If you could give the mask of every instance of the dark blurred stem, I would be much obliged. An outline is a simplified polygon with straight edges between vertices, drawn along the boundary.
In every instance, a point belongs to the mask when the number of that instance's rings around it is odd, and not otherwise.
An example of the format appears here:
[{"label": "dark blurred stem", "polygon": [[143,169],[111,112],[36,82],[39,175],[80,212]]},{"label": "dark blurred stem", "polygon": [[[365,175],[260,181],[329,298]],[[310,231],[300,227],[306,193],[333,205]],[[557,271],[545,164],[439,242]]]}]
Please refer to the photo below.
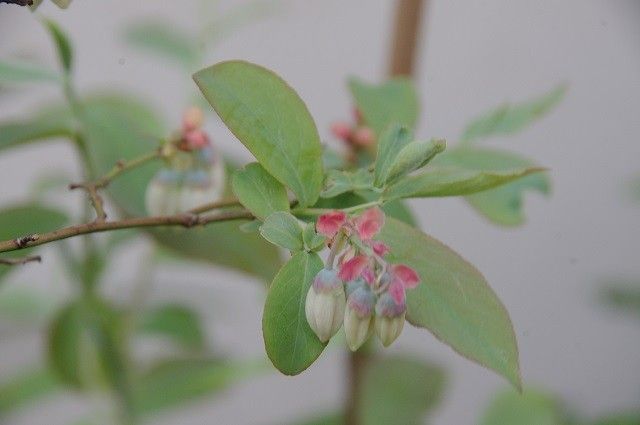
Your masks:
[{"label": "dark blurred stem", "polygon": [[[428,6],[428,0],[396,0],[396,13],[389,55],[389,77],[400,76],[412,77],[415,69],[415,64],[417,57],[417,48],[420,37],[421,22]],[[365,346],[355,352],[349,352],[348,365],[349,383],[345,416],[345,425],[360,425],[362,420],[358,407],[358,402],[362,385],[363,377],[367,363],[374,357],[373,351]]]}]

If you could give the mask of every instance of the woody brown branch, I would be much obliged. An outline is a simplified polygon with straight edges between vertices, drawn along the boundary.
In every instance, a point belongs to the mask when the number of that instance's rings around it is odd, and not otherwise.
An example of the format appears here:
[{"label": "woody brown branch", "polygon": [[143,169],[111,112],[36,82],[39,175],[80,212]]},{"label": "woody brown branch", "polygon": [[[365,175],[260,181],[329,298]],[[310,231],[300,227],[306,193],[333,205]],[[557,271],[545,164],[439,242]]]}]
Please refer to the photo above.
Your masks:
[{"label": "woody brown branch", "polygon": [[67,227],[50,232],[30,235],[0,242],[0,252],[15,251],[81,235],[132,228],[139,228],[169,226],[189,228],[197,226],[204,226],[212,223],[255,218],[252,214],[244,209],[237,211],[226,211],[204,215],[199,215],[191,213],[184,213],[167,216],[140,217],[108,222],[106,221],[100,222],[96,221]]}]

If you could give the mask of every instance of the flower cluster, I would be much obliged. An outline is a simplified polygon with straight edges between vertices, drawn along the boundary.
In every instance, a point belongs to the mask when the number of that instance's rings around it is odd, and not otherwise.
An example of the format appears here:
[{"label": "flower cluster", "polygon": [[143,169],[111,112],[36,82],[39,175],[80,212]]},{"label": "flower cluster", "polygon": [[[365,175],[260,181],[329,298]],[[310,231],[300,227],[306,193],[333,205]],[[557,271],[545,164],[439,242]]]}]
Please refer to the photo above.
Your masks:
[{"label": "flower cluster", "polygon": [[346,143],[351,149],[359,149],[372,147],[375,143],[375,134],[373,130],[364,124],[364,121],[361,113],[356,107],[354,110],[354,115],[356,123],[355,125],[342,121],[334,123],[331,128],[332,133],[339,139]]},{"label": "flower cluster", "polygon": [[214,149],[207,134],[202,128],[204,118],[202,112],[199,108],[191,107],[184,113],[181,130],[170,142],[169,148],[176,150],[169,157],[166,166],[157,173],[149,184],[146,194],[146,204],[148,213],[154,215],[161,215],[174,214],[187,211],[201,205],[218,200],[222,196],[225,185],[225,173],[223,161]]},{"label": "flower cluster", "polygon": [[[317,231],[327,237],[331,248],[326,267],[317,274],[307,294],[305,309],[307,319],[311,328],[322,342],[327,342],[340,328],[344,322],[347,343],[354,352],[365,342],[374,330],[384,346],[389,346],[400,334],[404,325],[406,310],[406,290],[417,286],[420,280],[416,272],[411,268],[402,264],[390,264],[384,259],[389,249],[383,242],[372,239],[378,234],[384,223],[384,213],[377,207],[366,210],[356,217],[348,217],[343,211],[334,211],[320,216],[316,224]],[[334,268],[334,262],[337,257],[337,267]]]}]

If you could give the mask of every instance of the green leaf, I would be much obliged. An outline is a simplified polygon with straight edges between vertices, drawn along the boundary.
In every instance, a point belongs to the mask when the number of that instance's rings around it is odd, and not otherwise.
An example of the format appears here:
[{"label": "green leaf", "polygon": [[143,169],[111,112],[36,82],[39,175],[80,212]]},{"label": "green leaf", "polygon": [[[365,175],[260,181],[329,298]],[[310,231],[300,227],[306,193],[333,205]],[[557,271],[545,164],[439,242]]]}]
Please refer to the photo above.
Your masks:
[{"label": "green leaf", "polygon": [[381,134],[378,144],[377,155],[375,163],[374,176],[374,182],[377,187],[381,187],[386,181],[391,167],[394,161],[401,150],[412,141],[413,137],[412,131],[407,128],[397,124],[393,123]]},{"label": "green leaf", "polygon": [[180,30],[174,24],[158,21],[151,21],[147,21],[134,23],[127,28],[125,32],[125,40],[132,46],[150,53],[173,61],[185,66],[189,70],[196,66],[200,60],[199,46],[197,41],[190,35]]},{"label": "green leaf", "polygon": [[600,419],[593,424],[595,425],[638,425],[640,422],[640,411],[634,411],[636,412],[620,413]]},{"label": "green leaf", "polygon": [[283,248],[293,251],[298,251],[304,248],[302,229],[300,222],[291,213],[279,211],[268,216],[260,228],[260,234],[268,241]]},{"label": "green leaf", "polygon": [[53,71],[33,64],[0,61],[0,83],[6,83],[4,82],[15,83],[50,82],[59,83],[61,80],[60,76]]},{"label": "green leaf", "polygon": [[134,388],[136,410],[143,415],[151,415],[169,409],[178,407],[188,402],[211,395],[230,386],[240,380],[254,375],[264,370],[263,363],[247,362],[229,362],[216,359],[182,359],[164,361],[154,366],[141,377]]},{"label": "green leaf", "polygon": [[384,130],[394,123],[414,129],[418,118],[419,102],[414,84],[410,79],[402,78],[395,78],[379,85],[368,84],[356,78],[350,78],[348,84],[350,90],[354,98],[357,108],[361,111],[365,124],[372,128],[377,135],[381,135]]},{"label": "green leaf", "polygon": [[50,395],[60,389],[59,383],[50,371],[34,366],[19,373],[13,376],[6,382],[0,385],[0,418],[28,405],[38,401],[44,397]]},{"label": "green leaf", "polygon": [[439,197],[467,195],[480,192],[500,186],[521,178],[545,170],[541,168],[523,168],[510,171],[493,171],[495,172],[462,169],[444,166],[446,167],[432,167],[422,173],[405,177],[385,190],[384,195],[386,199],[393,199],[427,197]]},{"label": "green leaf", "polygon": [[324,198],[332,198],[341,194],[358,190],[370,190],[373,186],[373,175],[366,169],[359,169],[354,171],[329,170],[324,181],[324,187],[321,196]]},{"label": "green leaf", "polygon": [[421,141],[411,142],[402,148],[396,157],[391,166],[386,177],[385,183],[390,183],[405,175],[423,167],[437,155],[445,150],[446,145],[445,140],[433,139],[427,142]]},{"label": "green leaf", "polygon": [[390,247],[389,259],[390,263],[404,263],[415,269],[418,273],[422,281],[416,289],[407,292],[408,321],[416,326],[428,329],[439,339],[450,346],[460,354],[502,375],[516,387],[521,385],[518,361],[518,353],[515,335],[508,313],[484,278],[473,266],[440,242],[392,218],[388,218],[379,237]]},{"label": "green leaf", "polygon": [[233,176],[232,186],[234,193],[241,203],[254,215],[262,220],[272,213],[278,211],[289,211],[289,202],[285,187],[272,176],[258,163],[252,163],[236,171]]},{"label": "green leaf", "polygon": [[603,297],[607,303],[618,309],[636,314],[640,319],[640,281],[631,282],[630,281],[619,281],[610,282],[609,281],[603,291]]},{"label": "green leaf", "polygon": [[[62,212],[56,209],[38,204],[22,204],[0,210],[0,240],[4,240],[13,239],[31,234],[42,233],[58,229],[64,225],[68,220],[67,216]],[[8,252],[0,254],[1,258],[13,258],[26,256],[34,252],[34,248],[23,249],[23,250]],[[0,280],[8,273],[16,268],[15,266],[0,265]]]},{"label": "green leaf", "polygon": [[310,328],[305,315],[305,303],[307,293],[315,276],[323,267],[322,261],[317,254],[302,251],[295,254],[281,269],[275,277],[269,289],[263,313],[262,326],[266,352],[271,361],[278,370],[287,375],[297,375],[309,367],[319,356],[325,347]]},{"label": "green leaf", "polygon": [[47,140],[51,138],[60,137],[70,138],[74,132],[72,124],[68,116],[58,113],[47,112],[36,114],[31,118],[25,120],[5,122],[0,124],[0,151],[5,149],[17,147],[27,143]]},{"label": "green leaf", "polygon": [[445,378],[443,369],[416,359],[397,357],[379,359],[367,365],[361,385],[362,392],[358,401],[358,411],[360,412],[362,425],[386,425],[390,424],[419,425],[424,423],[423,416],[441,400],[445,384]]},{"label": "green leaf", "polygon": [[124,403],[131,409],[131,397],[122,338],[122,330],[120,318],[116,311],[105,303],[96,299],[72,302],[60,311],[53,321],[48,334],[48,358],[51,368],[62,381],[68,385],[78,388],[95,387],[105,383],[122,397]]},{"label": "green leaf", "polygon": [[[534,173],[496,188],[467,196],[467,200],[474,209],[494,223],[499,225],[512,226],[523,224],[525,220],[523,209],[523,201],[525,190],[535,190],[546,195],[550,193],[550,180],[546,173]],[[484,148],[463,147],[449,150],[436,158],[434,164],[458,167],[470,170],[494,172],[511,172],[515,170],[535,167],[532,161],[514,154],[500,150]]]},{"label": "green leaf", "polygon": [[394,218],[409,225],[413,227],[419,227],[418,223],[413,214],[407,205],[403,202],[399,200],[394,200],[396,201],[385,202],[382,208],[386,216]]},{"label": "green leaf", "polygon": [[185,306],[177,304],[171,304],[158,307],[145,312],[140,320],[138,331],[144,334],[157,335],[167,337],[177,343],[182,345],[186,348],[195,349],[202,349],[205,345],[205,335],[197,313]]},{"label": "green leaf", "polygon": [[565,425],[557,402],[549,395],[541,392],[528,390],[521,394],[511,391],[505,391],[496,396],[489,406],[482,418],[480,425],[486,425],[506,424],[513,425]]},{"label": "green leaf", "polygon": [[561,85],[544,95],[526,102],[514,105],[506,104],[472,121],[465,129],[461,138],[462,143],[498,135],[506,135],[513,134],[523,129],[528,125],[543,116],[561,101],[567,90],[567,85]]},{"label": "green leaf", "polygon": [[294,192],[301,207],[312,205],[317,200],[320,193],[323,178],[322,161],[322,150],[316,126],[303,101],[287,83],[271,71],[256,65],[241,61],[230,61],[220,63],[197,72],[194,76],[195,81],[206,98],[232,132],[253,154],[260,163],[268,172]]},{"label": "green leaf", "polygon": [[0,317],[3,321],[10,322],[26,322],[39,324],[43,324],[48,317],[54,312],[59,300],[50,294],[45,294],[38,290],[27,288],[22,284],[17,285],[9,285],[3,286],[0,290]]},{"label": "green leaf", "polygon": [[58,24],[51,20],[47,19],[43,21],[43,22],[50,34],[55,44],[57,51],[59,60],[65,73],[67,74],[71,72],[73,64],[73,51],[68,37],[60,27]]},{"label": "green leaf", "polygon": [[303,234],[303,238],[305,249],[308,251],[314,251],[314,252],[322,250],[325,247],[326,237],[322,235],[317,233],[315,229],[315,223],[309,222],[304,225]]},{"label": "green leaf", "polygon": [[[118,160],[137,157],[150,152],[158,146],[158,140],[165,132],[162,122],[148,106],[133,97],[113,94],[106,96],[93,96],[83,102],[85,114],[85,129],[91,157],[97,172],[101,174],[108,172]],[[213,264],[234,268],[268,280],[272,278],[281,263],[279,252],[258,235],[244,233],[238,229],[238,224],[245,221],[239,221],[217,223],[194,229],[153,229],[148,231],[161,244],[184,257],[194,260],[201,260]],[[117,205],[127,216],[146,216],[144,201],[147,184],[162,165],[157,162],[144,165],[128,172],[126,178],[114,180],[107,190]],[[249,251],[252,255],[246,256]]]},{"label": "green leaf", "polygon": [[321,415],[309,419],[305,419],[292,422],[290,425],[345,425],[344,416],[342,413],[329,413],[331,414]]}]

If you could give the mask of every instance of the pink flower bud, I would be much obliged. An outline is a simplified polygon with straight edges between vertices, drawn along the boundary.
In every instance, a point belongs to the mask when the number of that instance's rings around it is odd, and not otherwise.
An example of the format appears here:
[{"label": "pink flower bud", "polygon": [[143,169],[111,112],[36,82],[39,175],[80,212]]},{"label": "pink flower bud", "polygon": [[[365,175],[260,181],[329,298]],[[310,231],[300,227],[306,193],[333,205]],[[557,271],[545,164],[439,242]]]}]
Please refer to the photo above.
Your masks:
[{"label": "pink flower bud", "polygon": [[371,246],[374,252],[378,255],[382,257],[383,257],[389,252],[389,248],[387,245],[380,241],[372,241]]},{"label": "pink flower bud", "polygon": [[415,270],[408,266],[401,264],[397,264],[392,267],[392,271],[393,275],[401,281],[404,288],[411,289],[416,287],[420,282],[420,278]]},{"label": "pink flower bud", "polygon": [[363,255],[358,255],[343,263],[340,267],[339,276],[343,281],[348,282],[356,279],[361,276],[363,271],[369,263],[369,258]]},{"label": "pink flower bud", "polygon": [[336,138],[346,141],[346,140],[350,139],[352,132],[351,128],[348,123],[342,122],[335,122],[331,127],[331,131]]},{"label": "pink flower bud", "polygon": [[332,239],[346,222],[346,214],[342,211],[337,211],[337,210],[322,215],[317,219],[316,228],[317,232]]},{"label": "pink flower bud", "polygon": [[182,127],[184,132],[189,132],[198,129],[203,125],[204,119],[204,115],[201,109],[197,107],[193,106],[184,111],[182,122]]},{"label": "pink flower bud", "polygon": [[356,351],[366,340],[370,334],[371,328],[372,318],[375,306],[375,296],[371,290],[365,285],[354,291],[348,298],[344,318],[345,334],[348,346],[352,351]]},{"label": "pink flower bud", "polygon": [[307,294],[305,305],[305,314],[310,327],[318,337],[321,342],[327,342],[334,335],[335,335],[342,325],[346,303],[346,299],[342,282],[338,277],[334,270],[323,269],[316,276],[312,285]]},{"label": "pink flower bud", "polygon": [[375,134],[371,128],[367,127],[360,127],[354,131],[352,137],[353,143],[358,146],[365,147],[372,146],[375,142]]},{"label": "pink flower bud", "polygon": [[196,129],[184,133],[183,138],[186,143],[187,150],[198,150],[203,148],[209,145],[209,139],[207,135],[204,131]]},{"label": "pink flower bud", "polygon": [[377,207],[376,207],[365,210],[362,214],[355,218],[354,223],[359,236],[363,240],[370,240],[380,231],[384,224],[385,216],[383,211]]}]

